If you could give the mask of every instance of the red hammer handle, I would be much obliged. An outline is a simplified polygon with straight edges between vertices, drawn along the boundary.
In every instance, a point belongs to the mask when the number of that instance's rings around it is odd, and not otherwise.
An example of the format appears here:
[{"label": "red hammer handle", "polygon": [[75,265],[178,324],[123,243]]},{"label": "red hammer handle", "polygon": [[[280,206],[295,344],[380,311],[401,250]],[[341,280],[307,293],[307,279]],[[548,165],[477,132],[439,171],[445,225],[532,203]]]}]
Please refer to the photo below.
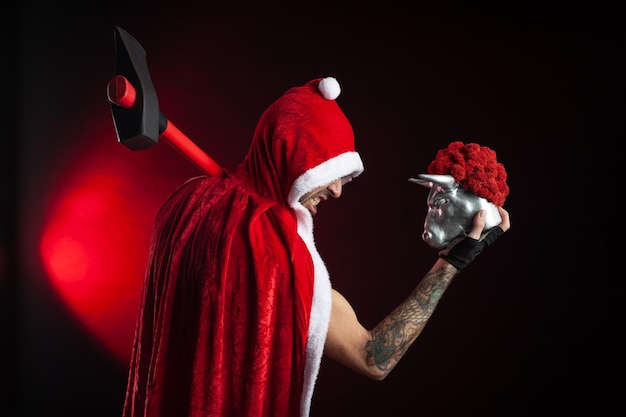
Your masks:
[{"label": "red hammer handle", "polygon": [[222,172],[222,168],[174,125],[168,121],[166,129],[160,133],[160,137],[167,141],[171,145],[210,176],[217,176]]},{"label": "red hammer handle", "polygon": [[[167,142],[210,176],[217,176],[222,172],[222,168],[183,133],[167,119],[166,127],[158,135]],[[107,92],[109,101],[114,104],[127,109],[134,105],[136,98],[136,90],[128,80],[123,76],[117,75],[109,82]]]}]

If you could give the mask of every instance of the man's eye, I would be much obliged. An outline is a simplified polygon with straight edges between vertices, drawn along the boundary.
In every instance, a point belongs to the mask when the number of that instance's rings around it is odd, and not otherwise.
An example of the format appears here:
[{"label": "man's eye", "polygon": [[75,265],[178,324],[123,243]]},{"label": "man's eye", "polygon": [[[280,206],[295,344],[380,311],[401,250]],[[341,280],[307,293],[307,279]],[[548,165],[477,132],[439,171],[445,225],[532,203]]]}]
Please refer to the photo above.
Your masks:
[{"label": "man's eye", "polygon": [[434,205],[436,207],[441,207],[446,205],[447,203],[447,199],[443,198],[438,198],[440,199],[435,200]]}]

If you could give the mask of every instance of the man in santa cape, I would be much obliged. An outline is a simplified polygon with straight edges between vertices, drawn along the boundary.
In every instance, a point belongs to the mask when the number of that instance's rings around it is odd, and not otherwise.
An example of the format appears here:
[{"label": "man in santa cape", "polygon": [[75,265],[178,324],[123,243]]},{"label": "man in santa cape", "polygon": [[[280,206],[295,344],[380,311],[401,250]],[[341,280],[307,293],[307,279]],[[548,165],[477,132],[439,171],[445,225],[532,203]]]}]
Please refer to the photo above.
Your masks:
[{"label": "man in santa cape", "polygon": [[312,221],[320,202],[341,196],[343,186],[363,172],[363,164],[354,146],[353,128],[335,100],[341,91],[336,80],[330,77],[313,80],[287,91],[261,115],[248,154],[233,172],[225,171],[217,177],[200,176],[189,180],[178,188],[162,206],[155,220],[148,265],[141,298],[123,413],[123,417],[307,417],[323,353],[358,372],[378,381],[384,379],[419,335],[453,277],[489,244],[510,227],[508,213],[499,207],[502,221],[490,239],[480,239],[485,219],[477,214],[467,238],[470,245],[459,245],[459,253],[440,257],[407,299],[370,331],[362,327],[348,301],[331,287],[329,274],[315,246]]}]

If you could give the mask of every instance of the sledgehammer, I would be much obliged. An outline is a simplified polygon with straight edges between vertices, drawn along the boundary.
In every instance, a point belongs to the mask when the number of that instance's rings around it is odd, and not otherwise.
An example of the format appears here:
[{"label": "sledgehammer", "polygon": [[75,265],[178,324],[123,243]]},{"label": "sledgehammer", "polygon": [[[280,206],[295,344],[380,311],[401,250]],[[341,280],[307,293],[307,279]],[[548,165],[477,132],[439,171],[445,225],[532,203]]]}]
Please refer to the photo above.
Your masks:
[{"label": "sledgehammer", "polygon": [[148,70],[145,51],[138,41],[120,27],[115,26],[115,74],[108,84],[107,92],[108,98],[112,105],[112,113],[118,141],[132,150],[142,150],[157,145],[159,137],[167,142],[210,176],[216,176],[223,170],[220,166],[168,120],[160,111],[157,96]]}]

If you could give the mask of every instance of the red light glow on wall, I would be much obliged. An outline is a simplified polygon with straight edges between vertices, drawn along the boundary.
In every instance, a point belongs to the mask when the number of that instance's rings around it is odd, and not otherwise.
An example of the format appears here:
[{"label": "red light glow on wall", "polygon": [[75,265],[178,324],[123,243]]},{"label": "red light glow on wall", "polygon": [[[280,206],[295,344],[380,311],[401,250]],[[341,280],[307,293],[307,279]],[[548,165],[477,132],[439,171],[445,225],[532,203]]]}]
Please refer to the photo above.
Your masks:
[{"label": "red light glow on wall", "polygon": [[58,295],[86,329],[109,351],[122,362],[127,362],[130,356],[136,316],[148,251],[151,226],[159,206],[181,179],[166,169],[158,171],[157,167],[170,163],[190,164],[171,149],[156,150],[169,145],[158,145],[153,149],[134,153],[116,142],[114,138],[103,138],[94,142],[102,144],[80,154],[80,159],[62,174],[62,178],[46,211],[46,219],[40,242],[41,263]]}]

